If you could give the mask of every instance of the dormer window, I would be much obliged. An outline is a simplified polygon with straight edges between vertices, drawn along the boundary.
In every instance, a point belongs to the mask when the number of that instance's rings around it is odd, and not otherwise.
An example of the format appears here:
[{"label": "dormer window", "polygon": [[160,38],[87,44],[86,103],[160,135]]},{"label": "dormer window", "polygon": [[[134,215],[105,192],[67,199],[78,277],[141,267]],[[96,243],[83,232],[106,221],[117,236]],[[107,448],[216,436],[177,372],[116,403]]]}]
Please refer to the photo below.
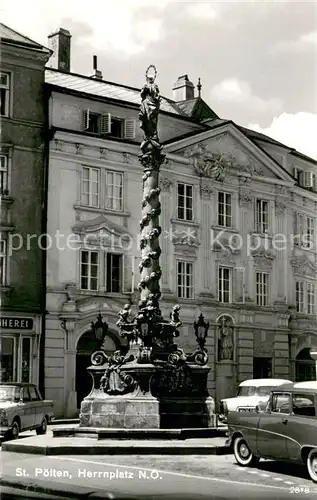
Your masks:
[{"label": "dormer window", "polygon": [[124,119],[119,117],[113,116],[109,113],[104,114],[92,112],[91,110],[87,109],[84,113],[84,130],[87,132],[102,136],[102,137],[106,136],[113,137],[121,139],[134,140],[135,138],[135,119]]}]

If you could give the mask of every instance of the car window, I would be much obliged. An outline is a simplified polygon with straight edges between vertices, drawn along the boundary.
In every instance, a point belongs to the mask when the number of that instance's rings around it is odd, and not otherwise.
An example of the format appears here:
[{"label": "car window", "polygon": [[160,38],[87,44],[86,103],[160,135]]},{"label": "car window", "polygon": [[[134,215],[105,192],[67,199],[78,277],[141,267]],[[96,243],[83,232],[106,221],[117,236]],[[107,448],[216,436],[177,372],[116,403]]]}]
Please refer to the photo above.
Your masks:
[{"label": "car window", "polygon": [[273,394],[271,405],[271,411],[275,413],[281,413],[290,414],[291,410],[291,404],[290,395],[288,394],[281,393],[279,394]]},{"label": "car window", "polygon": [[257,391],[257,395],[261,397],[265,396],[269,396],[271,391],[272,391],[273,387],[272,386],[268,387],[264,386],[262,387],[258,387]]},{"label": "car window", "polygon": [[30,402],[31,400],[28,388],[26,387],[24,387],[22,392],[22,396],[23,402]]},{"label": "car window", "polygon": [[314,395],[304,394],[293,394],[293,399],[292,403],[293,411],[294,414],[306,417],[315,417],[316,415],[315,404],[315,400]]},{"label": "car window", "polygon": [[37,392],[35,388],[35,387],[30,386],[29,388],[30,396],[32,401],[38,401],[39,399]]},{"label": "car window", "polygon": [[244,387],[239,387],[237,396],[251,396],[255,395],[256,391],[256,387],[252,386],[242,386]]},{"label": "car window", "polygon": [[35,390],[37,394],[38,398],[38,400],[42,401],[42,399],[43,399],[39,390],[37,390],[39,389],[35,387]]}]

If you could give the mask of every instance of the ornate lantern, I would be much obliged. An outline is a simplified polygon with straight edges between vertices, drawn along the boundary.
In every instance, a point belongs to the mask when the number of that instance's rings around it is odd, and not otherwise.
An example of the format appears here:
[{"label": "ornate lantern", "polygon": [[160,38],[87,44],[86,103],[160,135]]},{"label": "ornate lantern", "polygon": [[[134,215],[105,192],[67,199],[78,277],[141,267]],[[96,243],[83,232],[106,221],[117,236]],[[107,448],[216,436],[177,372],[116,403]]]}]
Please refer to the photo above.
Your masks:
[{"label": "ornate lantern", "polygon": [[91,329],[97,341],[102,345],[104,339],[107,334],[108,330],[108,325],[107,323],[103,321],[101,314],[99,312],[99,314],[95,323],[91,322]]},{"label": "ornate lantern", "polygon": [[197,342],[200,348],[200,349],[204,349],[209,328],[209,323],[205,323],[204,317],[201,312],[197,322],[195,320],[194,325],[194,329],[196,337]]}]

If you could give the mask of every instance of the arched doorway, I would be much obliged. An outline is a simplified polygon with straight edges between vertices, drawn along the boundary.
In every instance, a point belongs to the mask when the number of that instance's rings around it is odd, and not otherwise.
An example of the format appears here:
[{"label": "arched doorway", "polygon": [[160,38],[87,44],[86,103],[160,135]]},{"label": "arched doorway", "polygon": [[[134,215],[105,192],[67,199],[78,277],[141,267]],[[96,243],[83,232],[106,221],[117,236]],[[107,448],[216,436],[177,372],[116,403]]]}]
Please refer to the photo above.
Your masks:
[{"label": "arched doorway", "polygon": [[[87,369],[91,364],[91,357],[92,353],[100,348],[100,343],[96,341],[91,331],[88,331],[81,336],[77,344],[76,361],[76,381],[77,403],[77,408],[79,411],[82,400],[90,393],[92,386],[92,379],[87,370]],[[118,347],[118,342],[115,335],[106,335],[106,337],[103,344],[106,354],[111,355]]]},{"label": "arched doorway", "polygon": [[298,382],[316,380],[316,368],[315,361],[311,358],[310,353],[310,348],[306,347],[301,350],[296,357],[296,364],[295,362],[296,370],[296,381]]}]

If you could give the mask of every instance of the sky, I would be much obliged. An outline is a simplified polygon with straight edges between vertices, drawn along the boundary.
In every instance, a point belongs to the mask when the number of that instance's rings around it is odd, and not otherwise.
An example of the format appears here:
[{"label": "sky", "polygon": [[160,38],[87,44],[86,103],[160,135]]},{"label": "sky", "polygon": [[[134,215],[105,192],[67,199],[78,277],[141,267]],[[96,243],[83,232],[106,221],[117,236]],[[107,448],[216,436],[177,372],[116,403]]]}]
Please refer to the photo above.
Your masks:
[{"label": "sky", "polygon": [[196,87],[199,76],[202,84],[202,97],[220,117],[264,133],[316,159],[317,151],[317,1],[271,0],[226,1],[118,0],[0,0],[0,20],[12,28],[47,46],[47,35],[61,26],[72,33],[72,64],[71,71],[88,75],[92,72],[92,55],[98,56],[98,67],[106,80],[141,88],[144,82],[146,68],[153,63],[157,68],[157,82],[163,95],[173,98],[172,88],[178,76],[186,74]]}]

